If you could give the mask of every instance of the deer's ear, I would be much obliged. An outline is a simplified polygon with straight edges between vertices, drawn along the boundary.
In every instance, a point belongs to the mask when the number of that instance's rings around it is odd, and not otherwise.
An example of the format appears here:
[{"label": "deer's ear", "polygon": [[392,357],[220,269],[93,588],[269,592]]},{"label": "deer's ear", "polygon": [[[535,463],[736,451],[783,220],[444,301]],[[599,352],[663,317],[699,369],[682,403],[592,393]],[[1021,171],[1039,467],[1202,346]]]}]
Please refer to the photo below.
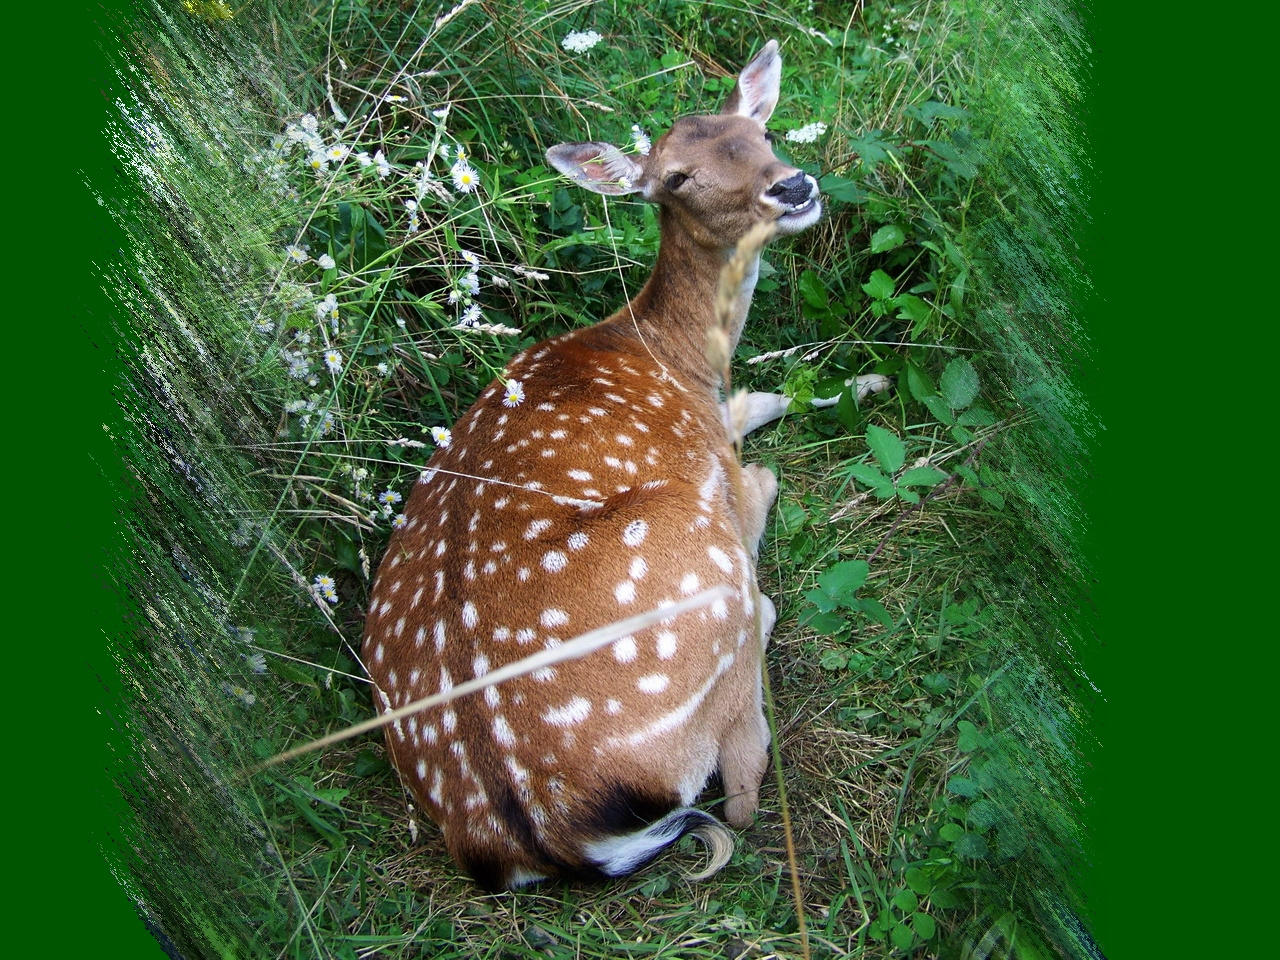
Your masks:
[{"label": "deer's ear", "polygon": [[721,111],[722,114],[736,114],[752,118],[763,128],[777,104],[779,97],[781,73],[781,61],[776,40],[770,40],[743,69],[734,88]]},{"label": "deer's ear", "polygon": [[597,193],[611,195],[624,195],[639,191],[644,168],[611,144],[599,142],[562,143],[548,149],[546,156],[549,163],[556,169],[582,186]]}]

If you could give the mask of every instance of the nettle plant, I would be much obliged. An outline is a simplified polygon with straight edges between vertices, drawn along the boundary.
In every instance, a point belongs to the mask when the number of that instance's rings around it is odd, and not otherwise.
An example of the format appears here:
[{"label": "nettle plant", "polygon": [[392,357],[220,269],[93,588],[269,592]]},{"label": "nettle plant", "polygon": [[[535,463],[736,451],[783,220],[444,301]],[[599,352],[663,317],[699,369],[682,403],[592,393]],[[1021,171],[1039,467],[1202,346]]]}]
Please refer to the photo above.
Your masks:
[{"label": "nettle plant", "polygon": [[511,352],[528,342],[503,308],[513,286],[534,288],[549,278],[509,252],[523,245],[491,212],[483,173],[464,143],[450,135],[448,106],[433,111],[428,129],[392,155],[361,137],[370,124],[322,121],[310,112],[289,123],[256,158],[263,185],[292,215],[280,232],[280,267],[253,329],[267,343],[263,359],[284,375],[272,378],[280,413],[277,435],[293,513],[295,542],[314,544],[310,591],[320,602],[335,605],[342,599],[335,567],[367,580],[370,554],[363,541],[403,524],[403,490],[418,474],[407,462],[419,448],[450,443],[450,412],[500,369]]}]

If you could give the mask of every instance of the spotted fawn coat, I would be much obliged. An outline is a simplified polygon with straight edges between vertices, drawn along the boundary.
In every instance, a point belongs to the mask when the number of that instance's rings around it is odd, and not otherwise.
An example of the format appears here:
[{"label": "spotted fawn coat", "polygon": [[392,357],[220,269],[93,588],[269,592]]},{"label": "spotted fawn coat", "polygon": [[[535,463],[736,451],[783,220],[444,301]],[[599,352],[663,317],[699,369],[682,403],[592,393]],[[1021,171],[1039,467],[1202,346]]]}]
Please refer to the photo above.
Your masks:
[{"label": "spotted fawn coat", "polygon": [[[725,832],[710,815],[692,807],[709,776],[719,769],[726,790],[725,818],[738,827],[751,821],[766,764],[768,731],[761,709],[761,654],[773,621],[773,605],[757,590],[754,554],[777,484],[769,470],[738,463],[719,400],[720,376],[705,357],[720,269],[748,227],[767,220],[782,234],[804,229],[819,217],[816,182],[774,157],[763,127],[778,98],[780,58],[772,40],[746,67],[721,114],[681,118],[644,156],[629,156],[604,143],[565,144],[548,151],[549,162],[588,189],[611,194],[637,193],[660,208],[661,247],[653,275],[627,307],[595,326],[557,336],[518,355],[453,428],[451,443],[435,452],[405,505],[406,524],[393,536],[376,578],[362,650],[378,710],[388,711],[635,613],[662,607],[718,583],[729,586],[729,598],[657,623],[590,654],[418,713],[387,728],[388,751],[406,786],[441,829],[453,858],[483,886],[495,890],[554,876],[597,877],[629,873],[689,829]],[[752,394],[747,429],[781,415],[786,401],[769,394]],[[733,305],[733,340],[742,327],[754,287],[758,254]]]}]

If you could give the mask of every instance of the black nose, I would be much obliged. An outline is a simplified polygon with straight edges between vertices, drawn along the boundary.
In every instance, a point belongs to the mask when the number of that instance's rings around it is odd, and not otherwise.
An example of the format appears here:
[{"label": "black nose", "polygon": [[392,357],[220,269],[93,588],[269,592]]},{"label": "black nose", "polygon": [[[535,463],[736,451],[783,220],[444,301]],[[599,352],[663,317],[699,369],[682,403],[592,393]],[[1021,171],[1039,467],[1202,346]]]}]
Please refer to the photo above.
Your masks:
[{"label": "black nose", "polygon": [[791,206],[797,206],[809,200],[812,195],[812,189],[809,177],[802,172],[798,172],[785,180],[777,182],[766,192],[767,196],[777,199]]}]

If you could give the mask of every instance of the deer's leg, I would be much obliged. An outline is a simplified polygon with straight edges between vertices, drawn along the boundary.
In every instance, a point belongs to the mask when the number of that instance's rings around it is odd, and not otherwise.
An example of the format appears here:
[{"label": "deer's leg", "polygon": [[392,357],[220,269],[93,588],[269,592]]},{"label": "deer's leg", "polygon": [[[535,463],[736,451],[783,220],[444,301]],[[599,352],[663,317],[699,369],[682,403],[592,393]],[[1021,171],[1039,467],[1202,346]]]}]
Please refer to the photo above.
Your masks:
[{"label": "deer's leg", "polygon": [[[769,727],[762,708],[762,691],[758,671],[764,667],[762,659],[752,666],[751,687],[753,692],[745,709],[739,717],[726,731],[720,745],[719,766],[725,793],[725,817],[733,826],[741,828],[751,823],[758,805],[759,788],[768,766]],[[762,656],[776,618],[775,606],[767,597],[759,594],[759,651]]]},{"label": "deer's leg", "polygon": [[732,440],[736,442],[752,431],[780,417],[787,411],[790,401],[785,395],[762,392],[750,392],[742,398],[742,405],[739,409],[736,401],[721,404],[722,418],[730,434]]},{"label": "deer's leg", "polygon": [[740,526],[744,540],[754,553],[764,532],[769,510],[777,496],[778,482],[772,471],[762,465],[750,464],[742,466],[739,510]]}]

